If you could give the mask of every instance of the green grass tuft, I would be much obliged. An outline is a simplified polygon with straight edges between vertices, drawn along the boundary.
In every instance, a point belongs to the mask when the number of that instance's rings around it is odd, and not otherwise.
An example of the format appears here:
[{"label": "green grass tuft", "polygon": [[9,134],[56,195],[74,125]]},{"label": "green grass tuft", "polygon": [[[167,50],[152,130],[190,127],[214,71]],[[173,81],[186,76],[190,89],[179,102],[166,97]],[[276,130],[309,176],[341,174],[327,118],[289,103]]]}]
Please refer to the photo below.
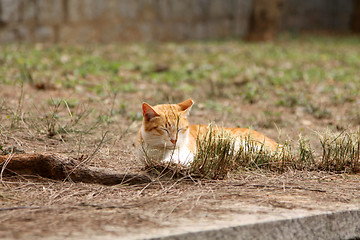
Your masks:
[{"label": "green grass tuft", "polygon": [[359,153],[360,155],[360,130],[354,133],[342,131],[338,136],[332,133],[326,132],[322,134],[319,134],[319,138],[322,148],[322,154],[321,161],[319,164],[319,169],[336,172],[359,172],[360,170]]},{"label": "green grass tuft", "polygon": [[269,152],[263,144],[253,140],[250,136],[245,137],[240,141],[243,143],[236,146],[236,138],[226,131],[218,132],[214,131],[210,124],[204,136],[197,139],[197,153],[191,166],[192,172],[203,177],[215,179],[224,178],[229,172],[237,170],[241,168],[248,169],[253,169],[262,168],[280,171],[283,171],[287,157],[285,146],[275,152]]},{"label": "green grass tuft", "polygon": [[197,153],[191,167],[191,172],[196,175],[206,178],[217,179],[226,177],[231,172],[241,170],[246,170],[263,169],[282,172],[291,169],[310,171],[327,171],[339,173],[356,173],[360,172],[359,152],[360,146],[360,131],[354,132],[343,132],[337,135],[328,132],[318,135],[319,140],[322,148],[322,154],[316,154],[306,137],[299,136],[297,149],[293,150],[289,142],[285,142],[276,152],[270,152],[261,144],[249,138],[244,138],[243,143],[237,150],[235,147],[235,138],[226,132],[215,133],[210,126],[208,131],[203,137],[198,139],[197,144]]}]

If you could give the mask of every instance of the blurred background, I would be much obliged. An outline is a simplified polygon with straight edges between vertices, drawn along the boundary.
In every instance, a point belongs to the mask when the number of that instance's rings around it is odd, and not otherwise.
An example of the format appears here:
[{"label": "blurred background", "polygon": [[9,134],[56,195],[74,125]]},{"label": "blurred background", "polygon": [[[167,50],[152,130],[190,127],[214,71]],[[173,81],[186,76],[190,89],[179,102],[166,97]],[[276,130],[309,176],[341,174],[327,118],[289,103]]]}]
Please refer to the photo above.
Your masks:
[{"label": "blurred background", "polygon": [[170,41],[236,38],[246,38],[250,40],[271,40],[278,31],[296,34],[306,31],[341,33],[360,32],[360,0],[274,0],[270,1],[262,0],[165,0],[66,0],[0,0],[0,42],[27,41],[25,42],[86,43],[100,42],[105,43],[121,41]]},{"label": "blurred background", "polygon": [[[122,164],[131,164],[136,136],[142,120],[141,103],[145,101],[153,105],[163,103],[176,103],[191,97],[197,102],[192,109],[191,122],[206,124],[210,122],[231,127],[248,127],[259,131],[280,142],[290,138],[296,146],[300,134],[309,136],[311,145],[320,150],[319,140],[315,133],[329,129],[335,132],[359,129],[360,122],[360,0],[138,0],[0,0],[0,130],[4,136],[11,136],[15,139],[22,139],[21,147],[27,150],[42,149],[44,144],[56,140],[54,144],[46,147],[49,152],[72,152],[74,143],[79,144],[79,152],[87,152],[93,143],[91,139],[101,139],[103,131],[110,131],[108,137],[114,139],[106,155],[111,159],[117,155]],[[0,145],[9,145],[9,139],[4,138]]]},{"label": "blurred background", "polygon": [[[6,161],[0,173],[0,224],[0,239],[20,239],[95,237],[107,236],[114,237],[123,232],[150,234],[155,228],[167,226],[172,232],[186,217],[199,224],[201,219],[218,220],[230,212],[248,214],[248,203],[256,204],[258,209],[297,210],[314,210],[320,207],[359,206],[359,175],[334,175],[329,173],[360,173],[360,0],[0,0],[0,153]],[[190,124],[204,124],[213,123],[219,126],[251,128],[285,145],[294,157],[292,161],[280,161],[260,154],[234,166],[224,168],[214,164],[215,168],[234,171],[234,178],[222,185],[217,182],[197,181],[190,177],[164,183],[157,178],[151,184],[131,186],[124,184],[109,187],[40,178],[29,174],[6,177],[4,170],[15,152],[58,154],[67,158],[72,165],[66,178],[78,167],[102,167],[120,173],[143,173],[143,164],[136,158],[138,133],[142,123],[142,101],[152,105],[181,102],[191,97],[195,102],[189,117]],[[282,167],[285,175],[273,175],[263,170]],[[237,200],[234,210],[228,208]],[[301,176],[298,170],[305,170]]]}]

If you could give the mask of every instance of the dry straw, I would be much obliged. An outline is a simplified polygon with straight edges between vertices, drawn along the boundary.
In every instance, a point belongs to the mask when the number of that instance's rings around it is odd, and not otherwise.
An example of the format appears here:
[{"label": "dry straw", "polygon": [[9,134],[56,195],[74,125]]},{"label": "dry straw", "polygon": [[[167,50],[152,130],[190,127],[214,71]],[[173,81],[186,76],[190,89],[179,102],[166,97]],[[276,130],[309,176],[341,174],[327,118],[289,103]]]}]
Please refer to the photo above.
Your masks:
[{"label": "dry straw", "polygon": [[[359,152],[360,148],[360,131],[352,132],[343,132],[336,134],[327,131],[323,133],[318,133],[317,137],[320,143],[322,153],[317,154],[311,145],[309,139],[301,135],[299,137],[297,147],[293,148],[291,141],[286,141],[274,152],[269,151],[261,142],[256,141],[249,136],[244,137],[239,145],[239,139],[235,139],[228,131],[214,131],[214,127],[209,125],[206,133],[197,139],[197,152],[190,167],[186,168],[173,164],[155,164],[157,167],[162,166],[161,171],[162,175],[165,169],[171,170],[175,175],[182,176],[186,175],[214,179],[221,179],[226,177],[229,173],[233,173],[240,170],[247,170],[264,169],[277,172],[283,172],[292,169],[307,171],[328,171],[338,173],[356,173],[360,172]],[[148,165],[154,167],[153,161],[147,160]]]}]

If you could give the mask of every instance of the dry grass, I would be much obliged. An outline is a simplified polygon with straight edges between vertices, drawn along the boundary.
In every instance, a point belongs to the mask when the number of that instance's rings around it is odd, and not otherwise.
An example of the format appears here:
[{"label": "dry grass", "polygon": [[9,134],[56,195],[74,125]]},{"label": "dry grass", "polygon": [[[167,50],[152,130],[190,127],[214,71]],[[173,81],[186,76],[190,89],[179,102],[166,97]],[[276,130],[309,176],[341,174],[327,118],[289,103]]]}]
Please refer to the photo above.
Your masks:
[{"label": "dry grass", "polygon": [[[135,160],[135,140],[141,121],[141,102],[160,103],[173,103],[192,97],[196,102],[189,120],[194,124],[205,124],[211,122],[230,127],[250,127],[274,139],[278,137],[277,125],[281,130],[283,139],[290,139],[284,144],[289,154],[272,156],[265,151],[242,151],[229,153],[226,149],[234,149],[230,139],[222,139],[220,144],[209,137],[198,143],[203,150],[193,168],[185,169],[175,165],[157,168],[151,184],[135,186],[105,186],[49,180],[33,176],[4,176],[0,193],[2,231],[0,238],[36,238],[56,236],[63,239],[77,231],[84,237],[99,234],[137,234],[140,228],[151,233],[155,227],[177,226],[183,217],[196,221],[210,217],[212,221],[220,215],[243,210],[252,215],[251,207],[221,208],[225,201],[230,207],[236,202],[264,207],[314,209],[332,207],[336,209],[343,203],[359,204],[359,174],[346,174],[359,172],[359,133],[355,131],[359,126],[359,38],[312,38],[274,41],[266,44],[250,44],[236,41],[186,43],[81,46],[19,45],[0,46],[0,150],[14,146],[28,153],[58,153],[71,157],[89,159],[83,165],[107,168],[117,172],[142,173],[142,165]],[[334,133],[316,135],[312,134],[328,128]],[[164,71],[156,71],[155,65],[167,65]],[[104,226],[112,226],[124,232],[112,232]],[[105,131],[106,139],[102,141]]]},{"label": "dry grass", "polygon": [[346,132],[344,131],[337,135],[333,133],[329,133],[319,134],[319,140],[321,144],[322,148],[322,152],[321,159],[318,164],[318,168],[329,171],[354,173],[360,172],[360,130],[356,132]]},{"label": "dry grass", "polygon": [[354,132],[344,131],[339,134],[332,133],[328,131],[317,135],[322,148],[321,153],[316,154],[308,139],[300,135],[298,141],[298,145],[295,147],[290,144],[291,140],[286,141],[276,152],[270,152],[260,143],[253,140],[249,137],[243,138],[243,144],[238,147],[235,146],[235,138],[225,131],[218,133],[212,130],[212,126],[210,124],[207,131],[203,137],[197,139],[197,152],[193,162],[190,167],[185,167],[170,163],[163,164],[153,160],[147,159],[148,170],[160,178],[164,176],[177,178],[190,177],[216,179],[222,179],[232,173],[242,170],[249,170],[264,169],[272,171],[281,172],[290,170],[313,171],[325,171],[337,173],[358,173],[360,169],[359,154],[360,156],[360,131]]},{"label": "dry grass", "polygon": [[227,132],[226,131],[220,132],[213,131],[210,124],[207,131],[203,137],[197,139],[197,153],[191,166],[192,172],[198,174],[202,177],[206,177],[215,179],[224,178],[230,172],[239,170],[240,168],[249,169],[256,169],[260,168],[271,169],[282,169],[281,165],[286,159],[285,150],[280,149],[273,153],[272,153],[265,148],[263,144],[251,139],[251,135],[244,138],[239,146],[236,145],[236,139]]}]

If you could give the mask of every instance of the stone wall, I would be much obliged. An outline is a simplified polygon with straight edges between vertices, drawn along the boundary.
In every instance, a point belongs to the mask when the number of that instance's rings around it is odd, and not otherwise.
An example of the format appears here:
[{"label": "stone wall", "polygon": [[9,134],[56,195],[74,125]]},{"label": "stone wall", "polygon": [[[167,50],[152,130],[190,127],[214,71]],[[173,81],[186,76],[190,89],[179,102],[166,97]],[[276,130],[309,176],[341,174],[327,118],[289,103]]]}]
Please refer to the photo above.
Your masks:
[{"label": "stone wall", "polygon": [[246,32],[251,4],[251,0],[0,0],[0,42],[6,42],[19,40],[24,41],[76,42],[99,42],[153,40],[173,40],[198,39],[219,38],[243,36]]},{"label": "stone wall", "polygon": [[350,30],[351,23],[354,6],[354,2],[351,0],[285,0],[281,29],[293,31],[300,31],[304,30],[311,31],[332,31],[345,32]]},{"label": "stone wall", "polygon": [[[168,40],[175,41],[193,39],[218,39],[232,37],[243,37],[247,32],[252,5],[252,0],[0,0],[0,42],[27,41],[83,43],[91,42],[137,41]],[[282,29],[305,29],[314,27],[320,27],[330,29],[347,30],[352,8],[352,1],[336,0],[287,0],[285,4],[285,10],[282,23]],[[318,21],[314,26],[313,21]]]}]

